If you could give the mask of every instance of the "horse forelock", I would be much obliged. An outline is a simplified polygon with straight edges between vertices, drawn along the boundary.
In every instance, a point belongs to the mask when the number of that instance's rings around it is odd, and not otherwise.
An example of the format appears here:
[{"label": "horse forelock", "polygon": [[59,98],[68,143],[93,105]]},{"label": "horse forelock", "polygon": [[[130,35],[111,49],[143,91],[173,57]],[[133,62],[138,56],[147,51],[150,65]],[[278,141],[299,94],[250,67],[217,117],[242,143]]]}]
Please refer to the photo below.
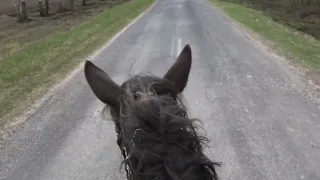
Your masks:
[{"label": "horse forelock", "polygon": [[119,140],[118,145],[124,151],[123,155],[126,159],[122,162],[129,167],[133,179],[183,179],[187,180],[192,179],[217,179],[217,175],[214,166],[219,164],[209,160],[202,152],[202,146],[207,142],[206,138],[197,134],[196,130],[197,126],[194,122],[198,119],[189,119],[185,106],[183,102],[183,97],[171,82],[152,76],[135,76],[123,84],[124,94],[121,98],[120,112],[117,117],[114,113],[113,116],[116,123],[119,123]]}]

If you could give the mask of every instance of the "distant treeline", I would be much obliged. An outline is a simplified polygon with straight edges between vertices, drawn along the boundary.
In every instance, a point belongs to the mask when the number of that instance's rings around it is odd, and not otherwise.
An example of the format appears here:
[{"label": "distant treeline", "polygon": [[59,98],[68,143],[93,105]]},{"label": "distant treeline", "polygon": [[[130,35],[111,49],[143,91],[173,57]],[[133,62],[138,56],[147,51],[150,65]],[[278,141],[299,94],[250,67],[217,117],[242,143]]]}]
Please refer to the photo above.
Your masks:
[{"label": "distant treeline", "polygon": [[[25,0],[12,0],[13,4],[15,7],[17,13],[17,17],[19,22],[27,22],[29,21],[27,9],[27,1]],[[84,6],[88,5],[87,4],[87,0],[57,0],[59,1],[59,5],[58,12],[72,11],[74,7],[75,3],[75,1],[81,1],[81,5]],[[37,0],[39,5],[39,12],[40,16],[44,17],[49,16],[49,7],[50,9],[49,2],[51,0]],[[120,2],[127,1],[129,0],[99,0],[101,1]]]},{"label": "distant treeline", "polygon": [[225,0],[228,1],[245,4],[250,7],[256,9],[263,11],[266,15],[271,16],[274,20],[278,22],[292,27],[298,30],[309,34],[318,39],[320,39],[320,0]]}]

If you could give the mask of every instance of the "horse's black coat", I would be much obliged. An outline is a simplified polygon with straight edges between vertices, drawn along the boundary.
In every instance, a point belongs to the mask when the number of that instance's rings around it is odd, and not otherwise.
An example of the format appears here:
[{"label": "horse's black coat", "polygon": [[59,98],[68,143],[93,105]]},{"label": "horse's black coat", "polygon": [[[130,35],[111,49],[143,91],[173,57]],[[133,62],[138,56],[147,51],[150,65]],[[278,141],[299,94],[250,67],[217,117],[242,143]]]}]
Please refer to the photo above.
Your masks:
[{"label": "horse's black coat", "polygon": [[191,66],[191,49],[188,44],[182,52],[175,63],[163,78],[152,76],[138,75],[133,77],[119,86],[114,83],[103,71],[87,60],[85,67],[85,74],[88,82],[93,91],[98,98],[109,106],[118,136],[117,143],[120,148],[125,159],[124,164],[128,167],[127,174],[128,179],[141,180],[206,180],[214,180],[218,179],[214,166],[219,164],[211,161],[204,155],[202,146],[207,139],[198,135],[195,130],[194,119],[189,119],[184,105],[181,100],[181,93],[186,86]]}]

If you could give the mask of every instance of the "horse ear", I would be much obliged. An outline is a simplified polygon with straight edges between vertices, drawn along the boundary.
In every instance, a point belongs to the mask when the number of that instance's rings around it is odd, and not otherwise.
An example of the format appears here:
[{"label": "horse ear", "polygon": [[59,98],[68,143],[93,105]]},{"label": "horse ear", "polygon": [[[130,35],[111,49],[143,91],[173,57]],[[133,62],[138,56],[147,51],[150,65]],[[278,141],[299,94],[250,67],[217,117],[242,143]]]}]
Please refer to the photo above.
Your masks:
[{"label": "horse ear", "polygon": [[183,91],[187,84],[188,78],[190,72],[192,61],[192,55],[191,48],[189,44],[187,44],[182,51],[178,57],[176,61],[173,65],[168,71],[165,75],[164,78],[169,80],[172,81],[179,90],[181,92]]},{"label": "horse ear", "polygon": [[119,107],[120,104],[119,99],[122,94],[122,88],[115,83],[105,72],[96,66],[91,62],[90,61],[86,61],[85,66],[85,77],[93,92],[97,97],[100,100],[106,104],[110,105],[114,107]]}]

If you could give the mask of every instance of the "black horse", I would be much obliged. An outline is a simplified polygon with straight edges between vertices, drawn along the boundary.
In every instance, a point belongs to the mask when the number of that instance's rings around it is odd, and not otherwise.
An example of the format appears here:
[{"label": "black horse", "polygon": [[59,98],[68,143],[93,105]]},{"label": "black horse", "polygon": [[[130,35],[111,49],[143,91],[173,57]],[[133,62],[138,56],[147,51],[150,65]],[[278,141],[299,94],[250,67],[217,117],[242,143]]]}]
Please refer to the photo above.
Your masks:
[{"label": "black horse", "polygon": [[92,90],[97,97],[109,107],[112,118],[115,124],[115,128],[117,133],[117,143],[124,157],[124,163],[126,167],[127,178],[131,180],[218,180],[215,166],[220,164],[209,160],[203,153],[203,145],[207,138],[198,135],[195,129],[194,119],[188,119],[186,108],[181,100],[182,96],[181,94],[187,83],[192,61],[192,55],[190,45],[186,45],[182,51],[174,65],[170,68],[163,78],[153,76],[137,75],[128,80],[119,86],[102,70],[89,61],[85,62],[85,76]]}]

